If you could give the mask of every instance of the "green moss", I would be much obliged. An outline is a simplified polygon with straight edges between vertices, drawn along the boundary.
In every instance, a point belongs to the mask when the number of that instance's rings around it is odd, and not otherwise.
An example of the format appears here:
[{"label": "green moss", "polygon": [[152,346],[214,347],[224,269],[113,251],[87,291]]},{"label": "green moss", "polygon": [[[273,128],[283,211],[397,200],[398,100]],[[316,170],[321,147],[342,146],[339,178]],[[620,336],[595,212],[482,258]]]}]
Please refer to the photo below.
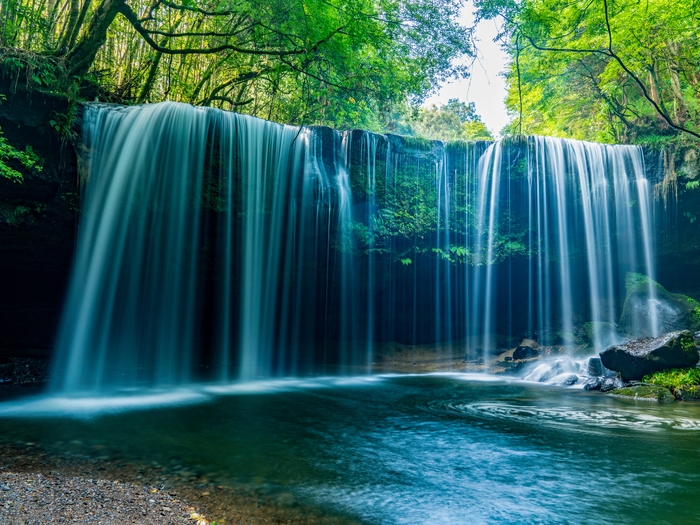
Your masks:
[{"label": "green moss", "polygon": [[686,295],[681,295],[681,296],[689,305],[700,313],[700,303],[696,300]]},{"label": "green moss", "polygon": [[683,337],[680,341],[681,347],[684,351],[685,352],[690,352],[694,350],[695,350],[696,346],[692,338],[688,337]]},{"label": "green moss", "polygon": [[626,387],[609,392],[608,395],[642,400],[659,401],[673,401],[675,397],[668,388],[653,384],[642,384],[628,387]]},{"label": "green moss", "polygon": [[650,283],[658,288],[663,289],[661,285],[655,281],[651,280],[647,275],[637,273],[629,272],[626,275],[626,279],[625,283],[627,294],[629,295],[635,291],[640,290],[644,290],[649,287]]}]

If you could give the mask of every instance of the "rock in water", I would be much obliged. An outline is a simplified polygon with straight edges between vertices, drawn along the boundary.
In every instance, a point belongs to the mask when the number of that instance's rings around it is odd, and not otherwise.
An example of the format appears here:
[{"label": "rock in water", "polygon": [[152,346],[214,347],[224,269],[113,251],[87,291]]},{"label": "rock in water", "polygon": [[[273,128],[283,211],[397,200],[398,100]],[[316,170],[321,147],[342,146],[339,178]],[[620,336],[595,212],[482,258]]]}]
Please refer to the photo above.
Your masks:
[{"label": "rock in water", "polygon": [[584,390],[590,391],[591,390],[600,390],[603,378],[599,377],[593,377],[586,380],[583,385]]},{"label": "rock in water", "polygon": [[659,284],[643,274],[628,273],[626,277],[626,296],[620,321],[620,328],[630,336],[636,338],[652,336],[651,327],[656,323],[659,333],[665,333],[685,329],[700,330],[700,303],[685,295],[672,293],[668,291]]},{"label": "rock in water", "polygon": [[612,346],[600,354],[602,365],[618,373],[623,381],[640,380],[646,375],[657,371],[674,368],[694,367],[698,363],[699,357],[698,351],[690,331],[684,330],[665,334],[657,338],[643,338]]},{"label": "rock in water", "polygon": [[562,384],[566,386],[570,386],[576,384],[578,380],[578,376],[574,374],[570,374],[562,379]]},{"label": "rock in water", "polygon": [[600,377],[600,383],[599,388],[602,392],[606,392],[622,388],[626,385],[622,380],[617,377]]},{"label": "rock in water", "polygon": [[593,357],[589,359],[587,367],[589,375],[593,377],[612,377],[616,376],[616,373],[604,367],[599,357]]}]

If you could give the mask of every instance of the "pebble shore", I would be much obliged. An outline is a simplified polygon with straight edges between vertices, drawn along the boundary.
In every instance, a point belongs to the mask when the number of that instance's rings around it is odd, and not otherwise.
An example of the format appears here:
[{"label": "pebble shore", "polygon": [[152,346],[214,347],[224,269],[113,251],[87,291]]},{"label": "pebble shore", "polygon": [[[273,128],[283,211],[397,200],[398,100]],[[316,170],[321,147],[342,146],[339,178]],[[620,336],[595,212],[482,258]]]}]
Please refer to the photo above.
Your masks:
[{"label": "pebble shore", "polygon": [[159,466],[111,461],[45,451],[31,443],[0,444],[0,523],[38,525],[59,523],[70,524],[208,525],[259,524],[290,525],[304,524],[333,525],[359,525],[359,522],[323,514],[317,509],[313,509],[296,504],[290,494],[283,502],[245,486],[218,485],[201,477],[184,479],[167,473]]}]

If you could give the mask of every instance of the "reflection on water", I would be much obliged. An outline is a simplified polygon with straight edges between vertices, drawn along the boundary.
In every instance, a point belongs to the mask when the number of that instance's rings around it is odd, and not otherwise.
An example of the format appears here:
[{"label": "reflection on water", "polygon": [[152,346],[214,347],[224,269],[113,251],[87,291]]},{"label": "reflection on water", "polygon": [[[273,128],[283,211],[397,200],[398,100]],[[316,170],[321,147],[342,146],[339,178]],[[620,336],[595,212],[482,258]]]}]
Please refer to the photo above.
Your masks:
[{"label": "reflection on water", "polygon": [[316,378],[185,389],[177,393],[126,396],[138,410],[116,410],[117,401],[27,400],[0,404],[0,439],[7,441],[34,441],[53,451],[100,449],[102,454],[131,461],[158,462],[166,467],[209,473],[218,481],[265,483],[270,491],[291,492],[298,501],[321,505],[331,513],[349,515],[370,523],[407,524],[432,523],[697,523],[696,508],[700,487],[700,406],[688,403],[657,404],[616,399],[581,391],[515,382],[479,381],[461,376],[422,375],[357,378]]}]

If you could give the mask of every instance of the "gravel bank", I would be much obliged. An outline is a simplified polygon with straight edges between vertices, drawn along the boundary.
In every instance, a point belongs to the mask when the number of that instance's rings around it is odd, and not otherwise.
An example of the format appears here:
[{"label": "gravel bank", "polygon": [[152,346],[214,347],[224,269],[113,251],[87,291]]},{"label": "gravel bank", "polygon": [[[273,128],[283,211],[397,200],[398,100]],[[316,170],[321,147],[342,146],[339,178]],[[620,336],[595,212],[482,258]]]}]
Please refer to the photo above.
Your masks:
[{"label": "gravel bank", "polygon": [[359,522],[321,514],[319,510],[298,505],[290,494],[283,495],[283,502],[248,486],[217,485],[203,477],[183,479],[167,472],[159,466],[99,459],[47,452],[34,444],[0,444],[0,523],[38,525],[58,523],[119,525],[124,524],[154,525],[187,524],[191,525],[278,524],[359,525]]},{"label": "gravel bank", "polygon": [[0,522],[16,524],[80,523],[91,524],[139,524],[168,525],[194,523],[191,517],[195,510],[166,492],[121,482],[77,477],[66,477],[56,473],[48,475],[23,473],[2,473],[0,477]]}]

